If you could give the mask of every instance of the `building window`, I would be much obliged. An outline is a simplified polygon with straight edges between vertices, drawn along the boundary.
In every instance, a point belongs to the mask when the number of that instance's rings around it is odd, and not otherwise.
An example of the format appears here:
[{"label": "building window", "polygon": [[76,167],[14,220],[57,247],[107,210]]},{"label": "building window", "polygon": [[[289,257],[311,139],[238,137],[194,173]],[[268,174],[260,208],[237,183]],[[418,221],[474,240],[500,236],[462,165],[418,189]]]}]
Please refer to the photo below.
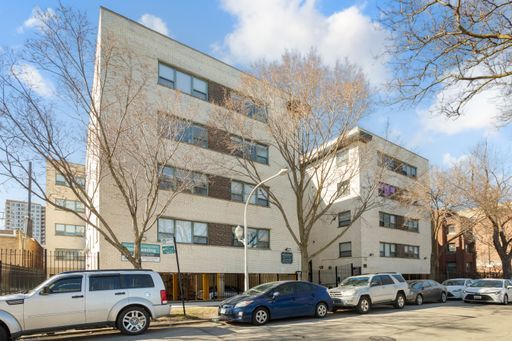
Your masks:
[{"label": "building window", "polygon": [[386,183],[380,182],[379,184],[379,188],[378,190],[379,196],[392,199],[398,194],[399,190],[399,188],[397,187]]},{"label": "building window", "polygon": [[338,183],[337,187],[338,195],[339,197],[343,197],[349,195],[350,195],[350,181],[348,180],[346,180],[339,183]]},{"label": "building window", "polygon": [[160,243],[166,239],[172,239],[175,235],[177,243],[208,244],[208,223],[190,221],[167,218],[159,218],[157,224],[157,239]]},{"label": "building window", "polygon": [[344,166],[348,164],[348,158],[349,154],[348,153],[348,149],[344,149],[344,150],[339,151],[336,156],[336,163],[337,167],[340,167]]},{"label": "building window", "polygon": [[[248,184],[243,182],[232,180],[231,183],[231,200],[245,203],[247,200],[251,191],[252,191],[255,185]],[[260,187],[256,190],[255,194],[251,197],[249,203],[267,207],[269,206],[268,193],[265,189]]]},{"label": "building window", "polygon": [[244,96],[234,92],[231,92],[231,101],[232,99],[234,109],[249,117],[257,120],[261,122],[267,122],[268,115],[266,106],[262,104],[257,104],[252,100]]},{"label": "building window", "polygon": [[179,71],[171,67],[161,63],[159,63],[158,66],[159,75],[158,76],[158,84],[174,89],[176,89],[182,92],[203,100],[208,100],[208,83],[204,80],[195,77],[185,72]]},{"label": "building window", "polygon": [[231,143],[235,146],[234,155],[239,157],[243,157],[254,161],[263,164],[268,164],[269,155],[268,146],[251,141],[243,139],[237,136],[231,135]]},{"label": "building window", "polygon": [[404,222],[404,226],[407,230],[417,232],[419,231],[419,219],[405,218]]},{"label": "building window", "polygon": [[347,211],[345,211],[338,214],[338,227],[343,227],[350,226],[351,224],[351,211],[349,210]]},{"label": "building window", "polygon": [[456,251],[456,244],[454,243],[449,243],[448,246],[448,252],[451,253],[455,253]]},{"label": "building window", "polygon": [[55,224],[55,227],[56,235],[63,236],[84,236],[85,226],[81,225],[61,224]]},{"label": "building window", "polygon": [[407,245],[402,244],[390,243],[380,242],[380,257],[391,257],[406,258],[419,259],[419,246]]},{"label": "building window", "polygon": [[56,205],[67,208],[68,209],[76,212],[83,213],[85,212],[85,208],[83,203],[79,201],[66,199],[56,199],[55,201]]},{"label": "building window", "polygon": [[207,196],[209,185],[208,176],[202,173],[184,170],[169,166],[163,166],[161,172],[159,184],[159,188],[163,190],[176,190],[178,189],[199,195]]},{"label": "building window", "polygon": [[[269,249],[270,247],[269,238],[270,240],[270,230],[264,229],[248,228],[247,238],[248,242],[247,243],[248,247],[252,248]],[[232,227],[232,245],[235,246],[244,246],[236,237],[234,232],[236,227]]]},{"label": "building window", "polygon": [[344,243],[339,243],[339,257],[352,257],[352,253],[351,242],[342,242]]},{"label": "building window", "polygon": [[176,139],[177,141],[199,146],[204,148],[208,148],[208,131],[206,127],[198,124],[194,123],[183,122],[183,127],[176,135]]},{"label": "building window", "polygon": [[395,215],[382,212],[379,212],[379,224],[381,227],[396,228],[397,226],[397,216]]},{"label": "building window", "polygon": [[451,224],[447,226],[447,230],[449,234],[455,234],[456,232],[456,230],[455,225],[454,225]]},{"label": "building window", "polygon": [[456,262],[447,262],[446,267],[448,274],[455,274],[457,271],[457,266]]},{"label": "building window", "polygon": [[68,261],[73,260],[82,260],[83,258],[83,254],[82,256],[81,250],[74,249],[70,249],[56,248],[54,252],[54,259],[57,260],[61,261],[66,260]]},{"label": "building window", "polygon": [[385,154],[378,153],[380,154],[380,160],[381,164],[387,169],[400,174],[410,177],[416,178],[417,174],[417,168],[411,165],[392,157]]},{"label": "building window", "polygon": [[[58,173],[56,174],[55,183],[57,185],[65,186],[69,187],[69,184],[63,174]],[[75,180],[78,185],[79,186],[83,188],[85,187],[85,177],[83,176],[75,176]]]}]

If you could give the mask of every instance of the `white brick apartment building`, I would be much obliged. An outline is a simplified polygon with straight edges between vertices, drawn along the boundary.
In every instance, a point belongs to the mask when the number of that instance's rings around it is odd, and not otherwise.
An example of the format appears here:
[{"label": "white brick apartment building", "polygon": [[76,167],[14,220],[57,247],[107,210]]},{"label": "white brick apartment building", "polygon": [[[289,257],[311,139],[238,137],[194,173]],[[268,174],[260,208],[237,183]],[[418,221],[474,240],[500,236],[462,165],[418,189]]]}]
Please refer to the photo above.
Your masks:
[{"label": "white brick apartment building", "polygon": [[[5,205],[5,228],[9,230],[20,230],[26,233],[28,210],[28,203],[24,201],[12,200],[6,200]],[[36,203],[31,203],[32,233],[32,237],[36,239],[41,245],[45,244],[45,207]]]},{"label": "white brick apartment building", "polygon": [[[428,171],[428,160],[387,140],[357,127],[350,134],[361,137],[338,153],[335,173],[340,168],[349,165],[359,168],[350,181],[346,195],[340,198],[330,209],[330,213],[323,218],[313,230],[309,247],[311,254],[317,249],[317,245],[324,245],[344,229],[348,230],[341,238],[312,260],[311,265],[313,281],[331,285],[352,274],[394,271],[403,273],[406,278],[426,277],[430,272],[431,238],[431,227],[428,212],[421,212],[418,207],[411,208],[397,201],[393,196],[413,183],[422,174]],[[347,229],[358,203],[359,193],[372,186],[376,186],[375,203],[367,210]],[[342,183],[345,179],[339,178],[328,191],[337,191],[337,183]]]},{"label": "white brick apartment building", "polygon": [[[208,297],[206,289],[223,291],[227,287],[239,289],[243,286],[243,249],[232,235],[234,227],[243,223],[243,204],[252,186],[248,181],[236,173],[214,166],[235,160],[221,140],[232,137],[227,133],[209,127],[210,113],[222,103],[224,94],[239,86],[241,71],[106,9],[102,8],[100,14],[98,45],[98,58],[102,57],[102,47],[107,44],[105,31],[123,48],[137,54],[139,61],[149,66],[146,75],[150,80],[148,102],[159,103],[172,101],[178,88],[181,92],[181,102],[194,110],[183,113],[180,117],[192,123],[177,154],[192,156],[195,162],[184,162],[184,158],[176,157],[172,164],[166,164],[162,184],[165,188],[167,179],[170,184],[180,168],[195,172],[194,177],[201,180],[190,193],[180,194],[159,218],[157,223],[146,235],[142,246],[144,251],[143,266],[161,272],[172,291],[173,298],[177,296],[177,283],[175,255],[162,253],[162,241],[175,235],[178,241],[181,272],[186,273],[186,292],[196,292],[186,298]],[[263,191],[254,200],[248,211],[249,238],[251,245],[249,252],[250,285],[263,281],[292,278],[300,268],[300,257],[295,244],[284,224],[280,212],[270,204]],[[120,197],[108,181],[101,181],[96,194],[96,205],[101,213],[117,231],[123,243],[132,243],[133,234],[122,231],[131,225]],[[256,138],[250,143],[263,178],[277,173],[284,165],[278,152],[271,145],[270,137],[266,134],[264,117],[256,116],[244,118],[257,127]],[[100,268],[118,268],[131,267],[130,263],[123,260],[120,254],[91,228],[86,228],[86,249],[100,253]],[[277,178],[268,184],[288,205],[287,210],[295,210],[286,178]],[[88,150],[86,170],[88,185],[94,185],[99,162],[93,150]],[[281,252],[290,249],[294,257],[290,265],[281,263]],[[148,112],[149,117],[157,118],[157,112]],[[232,111],[231,115],[242,115]],[[209,163],[202,166],[200,161]]]}]

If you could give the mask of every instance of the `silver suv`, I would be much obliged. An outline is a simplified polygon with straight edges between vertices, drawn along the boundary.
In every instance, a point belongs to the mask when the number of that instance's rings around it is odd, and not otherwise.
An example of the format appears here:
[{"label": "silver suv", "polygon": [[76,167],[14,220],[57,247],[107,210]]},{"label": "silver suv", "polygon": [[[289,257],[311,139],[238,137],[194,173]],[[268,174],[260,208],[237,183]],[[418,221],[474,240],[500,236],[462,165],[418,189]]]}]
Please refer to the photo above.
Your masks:
[{"label": "silver suv", "polygon": [[371,274],[349,277],[342,281],[338,287],[329,290],[329,294],[333,300],[334,305],[333,312],[340,308],[355,308],[359,313],[364,314],[370,311],[372,304],[393,304],[395,308],[402,309],[405,305],[406,297],[408,293],[408,285],[400,273],[379,273],[375,274]]},{"label": "silver suv", "polygon": [[150,325],[150,318],[156,318],[170,314],[170,307],[163,282],[159,274],[150,270],[102,270],[94,271],[65,272],[50,278],[28,293],[4,296],[0,296],[0,340],[13,340],[22,335],[44,333],[60,330],[93,328],[111,326],[118,328],[122,333],[129,335],[138,335],[144,333]]}]

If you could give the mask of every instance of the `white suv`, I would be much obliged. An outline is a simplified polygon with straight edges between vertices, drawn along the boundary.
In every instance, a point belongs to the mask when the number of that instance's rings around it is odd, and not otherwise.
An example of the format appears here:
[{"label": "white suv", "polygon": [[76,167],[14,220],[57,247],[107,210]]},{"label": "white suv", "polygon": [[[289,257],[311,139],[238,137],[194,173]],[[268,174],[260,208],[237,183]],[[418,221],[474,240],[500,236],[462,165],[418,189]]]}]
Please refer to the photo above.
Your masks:
[{"label": "white suv", "polygon": [[370,311],[372,304],[393,304],[395,308],[402,309],[405,305],[406,297],[408,293],[408,285],[400,273],[380,273],[376,274],[371,274],[349,277],[342,281],[338,287],[329,290],[329,294],[333,300],[334,305],[333,312],[340,308],[355,308],[361,315]]},{"label": "white suv", "polygon": [[170,314],[170,307],[163,282],[159,274],[150,270],[100,270],[98,271],[87,271],[65,272],[50,278],[34,289],[27,293],[4,296],[0,296],[0,340],[13,340],[22,335],[45,333],[58,330],[95,328],[99,327],[112,326],[117,328],[123,333],[129,335],[138,335],[144,333],[150,325],[150,318],[156,318]]}]

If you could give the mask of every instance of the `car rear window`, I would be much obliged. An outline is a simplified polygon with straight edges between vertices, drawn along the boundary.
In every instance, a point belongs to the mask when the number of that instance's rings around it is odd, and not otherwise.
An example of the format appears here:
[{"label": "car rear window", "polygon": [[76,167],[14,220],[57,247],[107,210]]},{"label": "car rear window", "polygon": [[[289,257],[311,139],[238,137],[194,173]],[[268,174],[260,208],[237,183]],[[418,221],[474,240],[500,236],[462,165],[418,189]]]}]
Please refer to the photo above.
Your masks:
[{"label": "car rear window", "polygon": [[381,275],[381,280],[383,285],[387,285],[394,284],[394,281],[387,275]]},{"label": "car rear window", "polygon": [[402,283],[406,281],[405,280],[402,276],[398,274],[395,274],[391,276],[397,280],[397,281]]},{"label": "car rear window", "polygon": [[89,291],[117,290],[121,288],[121,283],[119,275],[101,275],[97,276],[90,276],[89,281]]},{"label": "car rear window", "polygon": [[147,274],[129,274],[125,275],[121,275],[122,282],[123,286],[123,288],[131,289],[142,288],[151,288],[155,286],[152,278],[151,275]]}]

